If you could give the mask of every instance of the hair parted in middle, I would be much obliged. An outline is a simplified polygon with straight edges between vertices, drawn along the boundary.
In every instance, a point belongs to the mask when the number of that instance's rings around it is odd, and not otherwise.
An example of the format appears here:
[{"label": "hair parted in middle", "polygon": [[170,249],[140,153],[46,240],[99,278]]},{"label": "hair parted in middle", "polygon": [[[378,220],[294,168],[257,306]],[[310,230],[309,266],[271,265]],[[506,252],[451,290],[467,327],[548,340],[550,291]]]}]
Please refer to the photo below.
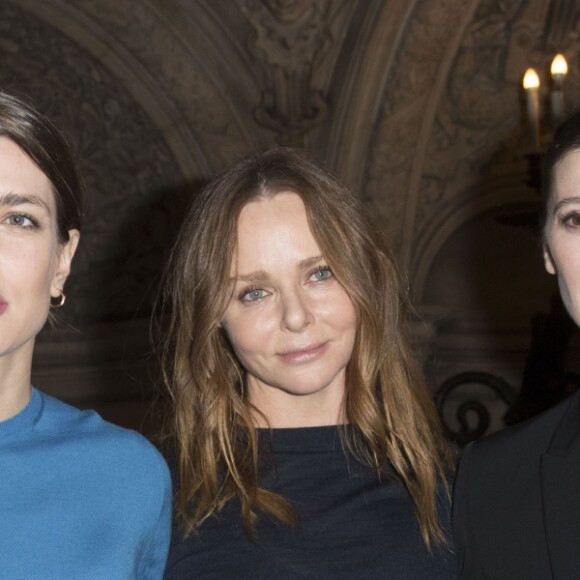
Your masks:
[{"label": "hair parted in middle", "polygon": [[252,200],[285,192],[297,193],[304,203],[311,231],[337,281],[345,288],[356,310],[358,325],[354,348],[347,370],[343,418],[352,427],[341,431],[346,449],[367,468],[383,475],[389,462],[413,499],[424,542],[445,541],[437,517],[436,498],[438,484],[446,481],[453,464],[436,413],[408,338],[408,301],[396,263],[382,235],[356,199],[335,177],[298,151],[278,147],[246,159],[213,180],[195,200],[185,219],[172,254],[165,283],[165,300],[172,308],[163,354],[164,372],[173,407],[170,434],[175,443],[180,475],[176,510],[188,534],[208,517],[219,512],[228,500],[239,499],[244,524],[249,534],[260,510],[292,526],[297,520],[292,506],[281,495],[259,487],[258,470],[260,461],[254,409],[245,394],[245,374],[220,324],[232,295],[231,266],[236,247],[237,223],[242,208]]}]

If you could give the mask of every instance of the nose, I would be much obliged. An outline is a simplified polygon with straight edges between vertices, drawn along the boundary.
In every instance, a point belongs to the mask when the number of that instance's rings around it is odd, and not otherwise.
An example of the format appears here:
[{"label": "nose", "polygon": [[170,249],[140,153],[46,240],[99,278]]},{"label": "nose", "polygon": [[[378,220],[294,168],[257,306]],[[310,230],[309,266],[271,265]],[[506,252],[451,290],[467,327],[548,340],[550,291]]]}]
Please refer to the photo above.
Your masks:
[{"label": "nose", "polygon": [[299,290],[294,290],[284,293],[282,299],[282,309],[281,324],[282,328],[294,332],[299,332],[312,323],[314,319],[311,302],[305,294]]}]

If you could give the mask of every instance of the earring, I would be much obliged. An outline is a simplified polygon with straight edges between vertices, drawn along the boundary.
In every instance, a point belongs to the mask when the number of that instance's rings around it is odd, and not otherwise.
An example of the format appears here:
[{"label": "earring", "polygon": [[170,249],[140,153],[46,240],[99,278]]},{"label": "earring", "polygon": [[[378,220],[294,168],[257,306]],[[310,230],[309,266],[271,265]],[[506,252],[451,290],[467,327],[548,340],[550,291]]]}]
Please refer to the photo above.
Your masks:
[{"label": "earring", "polygon": [[50,307],[54,309],[56,309],[62,307],[65,303],[66,297],[63,291],[59,290],[60,294],[59,296],[55,298],[51,296],[50,301]]}]

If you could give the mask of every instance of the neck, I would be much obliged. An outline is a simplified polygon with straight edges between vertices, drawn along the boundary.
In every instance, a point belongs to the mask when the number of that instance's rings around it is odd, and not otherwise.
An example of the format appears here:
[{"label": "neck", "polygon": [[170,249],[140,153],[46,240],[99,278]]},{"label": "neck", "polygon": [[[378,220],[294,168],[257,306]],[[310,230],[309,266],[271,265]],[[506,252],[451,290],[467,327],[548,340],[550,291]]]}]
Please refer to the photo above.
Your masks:
[{"label": "neck", "polygon": [[27,405],[30,400],[31,392],[31,352],[29,357],[23,357],[28,360],[25,360],[20,356],[5,355],[0,357],[0,422],[11,418],[19,413]]},{"label": "neck", "polygon": [[258,427],[263,428],[282,428],[311,427],[335,425],[344,423],[344,388],[327,390],[307,395],[300,395],[292,394],[276,388],[254,385],[249,380],[248,389],[250,401],[259,412],[255,414],[254,418]]}]

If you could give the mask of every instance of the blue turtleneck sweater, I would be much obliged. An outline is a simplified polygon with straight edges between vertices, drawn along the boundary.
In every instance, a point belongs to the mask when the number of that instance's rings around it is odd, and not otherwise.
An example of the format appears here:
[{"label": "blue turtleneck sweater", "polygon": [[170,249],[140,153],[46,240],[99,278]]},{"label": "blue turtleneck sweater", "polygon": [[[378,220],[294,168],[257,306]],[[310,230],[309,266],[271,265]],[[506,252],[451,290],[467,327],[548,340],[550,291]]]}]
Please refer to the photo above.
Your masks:
[{"label": "blue turtleneck sweater", "polygon": [[167,467],[160,454],[141,435],[104,422],[97,413],[80,411],[33,389],[30,403],[17,415],[0,423],[0,577],[12,580],[77,580],[158,579],[162,577],[170,538],[171,488]]}]

